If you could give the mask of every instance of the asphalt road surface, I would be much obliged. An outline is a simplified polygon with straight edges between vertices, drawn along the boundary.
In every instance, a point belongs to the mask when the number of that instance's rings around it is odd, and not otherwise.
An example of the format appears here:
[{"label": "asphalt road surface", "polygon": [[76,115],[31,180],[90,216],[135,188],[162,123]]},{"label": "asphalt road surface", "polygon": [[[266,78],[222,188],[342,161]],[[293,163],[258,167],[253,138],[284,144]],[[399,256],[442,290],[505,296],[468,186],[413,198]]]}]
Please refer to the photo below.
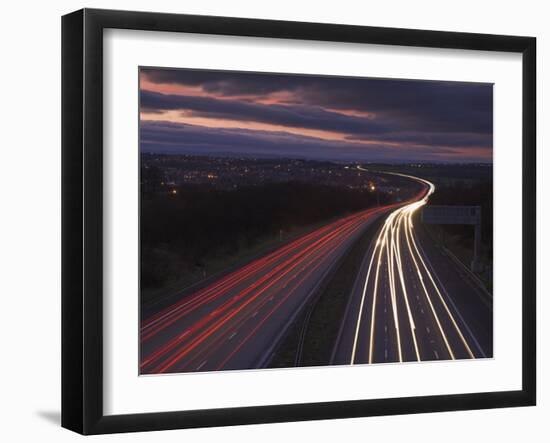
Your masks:
[{"label": "asphalt road surface", "polygon": [[313,231],[225,276],[142,321],[140,330],[141,348],[140,372],[144,374],[255,368],[263,367],[271,356],[275,347],[300,310],[315,292],[324,277],[361,235],[368,226],[378,218],[392,211],[398,205],[390,205],[367,210],[341,219]]},{"label": "asphalt road surface", "polygon": [[492,357],[492,297],[483,291],[472,275],[447,252],[437,247],[425,232],[414,225],[415,216],[435,189],[431,183],[415,177],[405,176],[422,184],[422,190],[409,201],[371,209],[345,217],[312,231],[185,296],[143,320],[141,324],[140,373],[145,374],[261,368],[267,364],[284,334],[333,268],[372,223],[383,217],[382,226],[365,255],[355,281],[330,364],[352,364]]},{"label": "asphalt road surface", "polygon": [[422,226],[415,227],[415,216],[434,190],[434,185],[422,179],[426,189],[424,198],[394,210],[386,219],[370,249],[365,256],[353,288],[352,294],[333,354],[332,364],[354,364],[479,358],[492,357],[492,297],[482,289],[472,274],[446,251],[435,245]]}]

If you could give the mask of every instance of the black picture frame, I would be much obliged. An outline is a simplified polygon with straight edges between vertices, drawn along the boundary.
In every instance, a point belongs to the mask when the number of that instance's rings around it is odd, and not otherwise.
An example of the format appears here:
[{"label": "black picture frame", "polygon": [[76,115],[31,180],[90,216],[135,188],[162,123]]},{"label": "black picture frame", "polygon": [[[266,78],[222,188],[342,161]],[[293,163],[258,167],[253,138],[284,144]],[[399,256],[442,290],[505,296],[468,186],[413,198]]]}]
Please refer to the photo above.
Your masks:
[{"label": "black picture frame", "polygon": [[[83,9],[64,16],[62,20],[62,426],[83,434],[94,434],[308,420],[522,406],[535,405],[536,399],[536,76],[536,38],[524,37],[279,21],[156,13]],[[509,52],[522,54],[523,75],[522,120],[523,185],[522,354],[522,390],[511,391],[315,403],[119,415],[103,415],[102,275],[103,259],[103,184],[103,111],[103,30],[109,28],[308,40]]]}]

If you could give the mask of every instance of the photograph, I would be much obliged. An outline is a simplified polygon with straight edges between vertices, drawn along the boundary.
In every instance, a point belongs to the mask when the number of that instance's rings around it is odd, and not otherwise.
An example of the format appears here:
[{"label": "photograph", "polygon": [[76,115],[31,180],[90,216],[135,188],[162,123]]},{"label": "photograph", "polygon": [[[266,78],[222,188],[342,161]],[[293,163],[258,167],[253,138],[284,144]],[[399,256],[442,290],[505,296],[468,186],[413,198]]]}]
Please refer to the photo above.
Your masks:
[{"label": "photograph", "polygon": [[[61,427],[85,435],[164,431],[204,428],[219,440],[216,429],[246,425],[246,433],[264,424],[290,430],[294,440],[318,434],[332,441],[349,431],[333,428],[343,421],[379,426],[368,435],[387,437],[388,423],[406,420],[407,426],[389,426],[403,438],[447,435],[457,417],[467,414],[487,439],[512,438],[541,422],[538,365],[538,256],[547,249],[538,236],[541,178],[537,147],[537,77],[542,21],[517,20],[518,11],[493,21],[494,9],[472,15],[469,7],[438,16],[435,28],[428,19],[434,7],[415,8],[404,23],[385,21],[374,15],[349,13],[347,20],[293,4],[287,15],[272,17],[232,7],[228,11],[164,11],[85,8],[64,13],[61,20],[61,63],[42,84],[60,86],[61,157],[44,152],[44,143],[32,143],[45,159],[35,166],[49,176],[53,175],[45,160],[59,159],[61,246],[53,280],[61,285],[61,303],[44,302],[61,316],[61,339],[48,355],[61,357]],[[12,193],[25,210],[19,220],[34,220],[44,207],[60,209],[40,198],[38,208],[27,199],[41,196],[43,180],[21,180],[21,166],[29,164],[28,148],[18,149],[27,160],[14,163],[12,184],[23,184],[29,191]],[[47,331],[59,335],[56,328],[27,328],[33,343]],[[54,317],[37,308],[30,313],[47,324]],[[464,16],[471,27],[456,26],[456,14]],[[14,279],[20,289],[28,292],[25,276]],[[512,427],[520,416],[534,425]],[[37,120],[51,131],[60,129],[49,121]],[[11,330],[22,331],[18,315]],[[14,342],[17,348],[46,350]],[[31,133],[18,130],[18,142]],[[8,230],[18,248],[21,238]],[[12,88],[20,103],[22,88]],[[51,382],[36,385],[51,390]],[[36,69],[23,70],[36,78]]]},{"label": "photograph", "polygon": [[206,70],[140,66],[139,71],[140,238],[140,375],[193,372],[479,359],[493,357],[493,300],[492,295],[493,231],[493,84],[485,83]]}]

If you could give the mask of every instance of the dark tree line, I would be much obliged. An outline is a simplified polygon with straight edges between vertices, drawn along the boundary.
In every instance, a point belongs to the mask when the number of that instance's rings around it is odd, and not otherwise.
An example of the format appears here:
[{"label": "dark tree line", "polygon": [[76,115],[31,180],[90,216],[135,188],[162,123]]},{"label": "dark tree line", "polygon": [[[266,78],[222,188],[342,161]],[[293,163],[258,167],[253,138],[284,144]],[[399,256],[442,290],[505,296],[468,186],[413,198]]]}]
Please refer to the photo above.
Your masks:
[{"label": "dark tree line", "polygon": [[[493,189],[492,182],[488,181],[483,181],[472,184],[464,183],[456,183],[452,185],[444,186],[438,186],[435,193],[430,198],[429,204],[440,205],[470,205],[481,206],[482,216],[482,241],[486,248],[488,253],[492,256],[493,237]],[[442,225],[443,229],[452,234],[459,235],[465,242],[470,242],[473,237],[473,230],[471,226],[463,225]]]},{"label": "dark tree line", "polygon": [[[295,183],[276,183],[260,186],[242,187],[234,191],[216,189],[206,186],[188,186],[177,188],[175,194],[157,192],[143,193],[141,205],[141,284],[143,289],[161,287],[187,273],[207,268],[210,262],[237,255],[270,238],[276,239],[281,231],[287,233],[293,230],[376,205],[378,200],[375,194],[364,190],[332,187],[319,184]],[[387,197],[381,193],[380,204],[387,202]]]}]

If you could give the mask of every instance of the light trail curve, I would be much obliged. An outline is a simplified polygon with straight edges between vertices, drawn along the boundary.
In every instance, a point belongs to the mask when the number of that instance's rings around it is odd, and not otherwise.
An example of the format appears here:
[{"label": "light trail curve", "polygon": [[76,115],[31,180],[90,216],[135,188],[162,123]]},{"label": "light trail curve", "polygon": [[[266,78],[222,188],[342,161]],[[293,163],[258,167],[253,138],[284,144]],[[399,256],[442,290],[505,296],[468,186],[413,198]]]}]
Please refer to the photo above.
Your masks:
[{"label": "light trail curve", "polygon": [[[424,206],[435,191],[435,185],[427,180],[410,175],[392,172],[383,173],[409,179],[421,185],[423,189],[415,198],[396,208],[388,214],[372,246],[356,312],[347,315],[354,320],[348,364],[413,361],[484,357],[484,352],[472,350],[478,343],[443,286],[420,247],[414,227],[413,217]],[[359,171],[374,172],[363,168],[358,166]]]}]

